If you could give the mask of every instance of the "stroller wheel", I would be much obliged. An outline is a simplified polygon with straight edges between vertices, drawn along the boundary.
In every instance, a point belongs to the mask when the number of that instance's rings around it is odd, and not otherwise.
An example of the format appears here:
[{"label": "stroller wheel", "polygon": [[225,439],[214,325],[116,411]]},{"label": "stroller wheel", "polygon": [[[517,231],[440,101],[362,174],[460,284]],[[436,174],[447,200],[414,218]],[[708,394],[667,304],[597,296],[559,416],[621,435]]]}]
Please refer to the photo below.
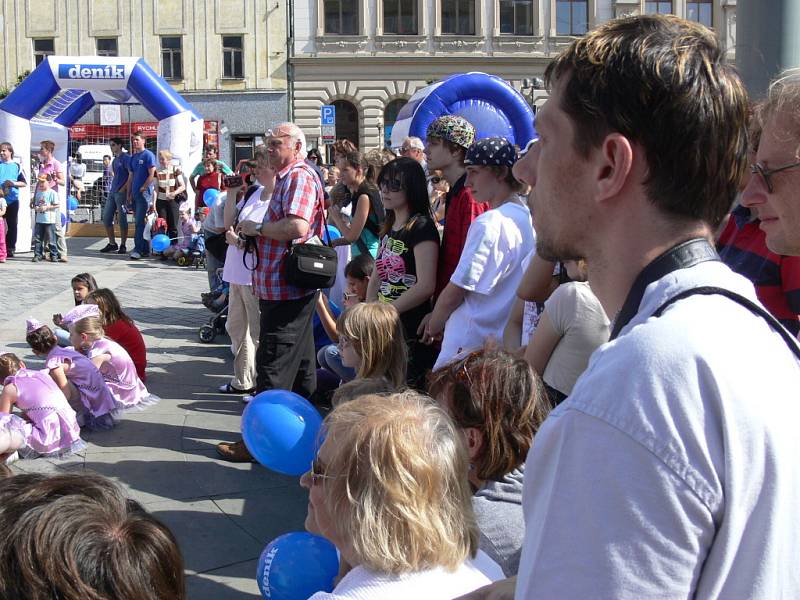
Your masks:
[{"label": "stroller wheel", "polygon": [[216,336],[215,328],[209,325],[204,325],[199,328],[198,334],[200,341],[205,343],[209,343],[213,341]]},{"label": "stroller wheel", "polygon": [[178,266],[185,266],[188,262],[188,260],[186,256],[181,255],[177,258],[177,262],[176,260]]}]

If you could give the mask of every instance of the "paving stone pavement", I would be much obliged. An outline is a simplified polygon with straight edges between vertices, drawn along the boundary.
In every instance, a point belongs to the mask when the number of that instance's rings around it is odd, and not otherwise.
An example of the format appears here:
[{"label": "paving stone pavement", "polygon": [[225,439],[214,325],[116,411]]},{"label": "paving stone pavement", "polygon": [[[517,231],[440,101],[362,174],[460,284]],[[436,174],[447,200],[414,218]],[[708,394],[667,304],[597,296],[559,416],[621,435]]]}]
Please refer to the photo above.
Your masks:
[{"label": "paving stone pavement", "polygon": [[211,345],[199,342],[197,330],[212,314],[199,303],[200,292],[208,290],[205,272],[150,260],[131,261],[125,256],[99,254],[105,240],[71,237],[69,264],[31,263],[31,254],[21,254],[0,266],[0,348],[17,353],[30,366],[43,366],[25,343],[25,320],[29,315],[49,323],[52,314],[67,311],[73,304],[70,281],[76,273],[92,272],[100,286],[112,288],[142,332],[148,348],[148,389],[163,398],[159,404],[147,410],[128,414],[113,431],[84,434],[88,447],[84,454],[61,460],[23,460],[14,464],[14,470],[32,472],[91,470],[116,480],[132,496],[170,527],[180,542],[186,568],[189,600],[260,599],[255,577],[257,559],[264,546],[279,534],[302,530],[308,497],[295,478],[282,476],[255,464],[231,464],[217,459],[214,446],[217,441],[237,439],[242,408],[240,397],[217,394],[215,388],[229,380],[233,368],[227,337],[219,336]]}]

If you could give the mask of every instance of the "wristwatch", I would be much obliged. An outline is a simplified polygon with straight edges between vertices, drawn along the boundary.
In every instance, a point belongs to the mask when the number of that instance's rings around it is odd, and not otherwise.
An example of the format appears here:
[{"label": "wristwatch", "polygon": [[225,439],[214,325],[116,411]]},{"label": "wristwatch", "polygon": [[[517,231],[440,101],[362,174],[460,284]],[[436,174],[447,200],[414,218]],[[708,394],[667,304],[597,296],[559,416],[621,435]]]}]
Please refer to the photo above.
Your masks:
[{"label": "wristwatch", "polygon": [[256,232],[258,236],[261,236],[262,234],[263,224],[263,220],[256,228]]}]

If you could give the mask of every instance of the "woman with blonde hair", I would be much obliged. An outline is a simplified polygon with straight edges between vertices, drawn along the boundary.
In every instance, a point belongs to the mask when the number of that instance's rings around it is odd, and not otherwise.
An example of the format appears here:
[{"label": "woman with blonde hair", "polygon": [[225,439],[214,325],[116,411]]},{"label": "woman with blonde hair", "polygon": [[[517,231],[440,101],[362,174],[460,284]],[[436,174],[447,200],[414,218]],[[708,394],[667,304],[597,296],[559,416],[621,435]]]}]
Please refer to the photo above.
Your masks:
[{"label": "woman with blonde hair", "polygon": [[330,593],[316,593],[311,600],[357,599],[391,600],[417,597],[431,600],[453,598],[469,592],[500,576],[500,569],[483,554],[478,555],[478,533],[470,498],[471,492],[466,476],[467,454],[453,423],[446,413],[429,398],[416,392],[408,391],[387,396],[363,396],[337,406],[324,420],[325,439],[309,471],[301,479],[301,485],[309,490],[309,505],[305,526],[308,531],[324,536],[338,548],[342,561],[353,567]]},{"label": "woman with blonde hair", "polygon": [[157,192],[155,207],[159,217],[164,218],[167,222],[168,236],[173,242],[178,238],[179,208],[181,201],[185,199],[185,192],[186,188],[180,166],[172,163],[173,155],[169,150],[163,149],[158,151]]},{"label": "woman with blonde hair", "polygon": [[357,379],[372,378],[386,378],[396,390],[404,387],[406,379],[406,371],[408,359],[402,324],[398,312],[392,305],[374,302],[356,304],[346,310],[338,316],[336,329],[338,334],[342,365],[355,369]]}]

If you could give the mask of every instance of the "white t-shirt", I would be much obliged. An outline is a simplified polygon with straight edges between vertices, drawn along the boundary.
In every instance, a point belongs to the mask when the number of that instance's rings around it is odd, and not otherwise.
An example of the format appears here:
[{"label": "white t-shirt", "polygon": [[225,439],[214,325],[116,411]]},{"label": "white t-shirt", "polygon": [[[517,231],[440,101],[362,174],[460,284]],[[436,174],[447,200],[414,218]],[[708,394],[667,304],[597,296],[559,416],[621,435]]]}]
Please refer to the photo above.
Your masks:
[{"label": "white t-shirt", "polygon": [[[251,253],[246,259],[248,267],[243,260],[244,251],[236,246],[228,245],[226,253],[222,278],[226,282],[239,285],[252,285],[252,270],[255,266],[255,258]],[[258,222],[263,221],[271,196],[263,193],[264,188],[260,186],[247,200],[242,208],[242,200],[237,205],[237,209],[241,209],[238,220],[242,221],[247,220]],[[224,201],[219,203],[224,205]]]},{"label": "white t-shirt", "polygon": [[468,351],[481,347],[488,338],[492,337],[501,342],[504,328],[509,317],[524,270],[522,266],[524,260],[535,248],[535,238],[529,210],[521,201],[514,200],[481,214],[470,226],[460,260],[450,280],[453,284],[467,291],[462,303],[447,320],[442,341],[442,348],[433,370],[436,370]]},{"label": "white t-shirt", "polygon": [[546,367],[542,378],[547,384],[566,395],[570,394],[575,382],[587,367],[590,356],[599,346],[608,341],[610,333],[609,320],[600,303],[586,282],[573,281],[562,284],[555,290],[545,303],[545,309],[556,332],[562,336],[552,353]]},{"label": "white t-shirt", "polygon": [[329,593],[319,592],[311,596],[309,600],[407,600],[412,599],[439,600],[450,600],[505,577],[502,570],[489,556],[480,550],[474,560],[468,560],[454,572],[450,573],[441,568],[415,573],[400,575],[378,574],[360,566],[354,568],[345,575],[333,591]]},{"label": "white t-shirt", "polygon": [[526,462],[523,501],[526,531],[516,590],[516,599],[651,598],[747,599],[800,598],[800,545],[797,539],[797,516],[800,512],[800,397],[800,364],[766,321],[724,296],[692,296],[671,305],[660,318],[649,318],[658,307],[681,291],[701,286],[724,287],[757,302],[752,284],[716,260],[671,273],[647,287],[637,315],[623,329],[619,337],[596,350],[570,396],[552,411],[539,431]]},{"label": "white t-shirt", "polygon": [[70,166],[70,173],[72,177],[77,179],[81,179],[85,176],[86,172],[86,165],[83,163],[72,162]]}]

